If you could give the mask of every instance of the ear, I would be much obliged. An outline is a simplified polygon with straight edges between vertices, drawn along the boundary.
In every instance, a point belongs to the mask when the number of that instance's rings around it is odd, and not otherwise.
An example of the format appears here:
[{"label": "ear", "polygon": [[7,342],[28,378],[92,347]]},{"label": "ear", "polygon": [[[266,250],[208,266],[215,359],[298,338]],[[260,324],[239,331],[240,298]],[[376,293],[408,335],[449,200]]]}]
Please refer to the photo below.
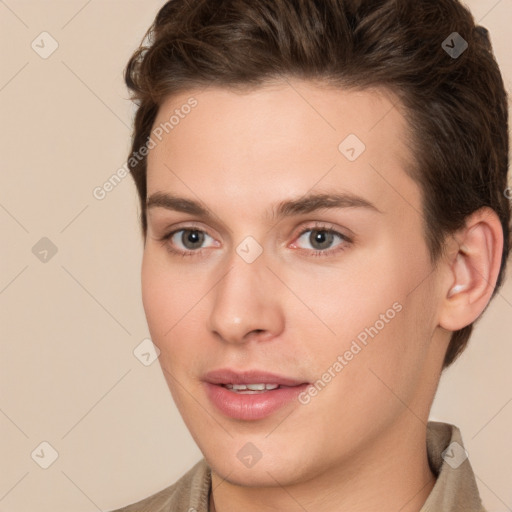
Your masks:
[{"label": "ear", "polygon": [[503,246],[503,230],[499,219],[495,211],[487,207],[483,207],[468,217],[464,228],[454,234],[447,252],[449,256],[445,262],[446,268],[446,277],[443,281],[443,297],[439,320],[439,325],[445,329],[451,331],[459,330],[475,321],[485,309],[491,298],[500,271]]}]

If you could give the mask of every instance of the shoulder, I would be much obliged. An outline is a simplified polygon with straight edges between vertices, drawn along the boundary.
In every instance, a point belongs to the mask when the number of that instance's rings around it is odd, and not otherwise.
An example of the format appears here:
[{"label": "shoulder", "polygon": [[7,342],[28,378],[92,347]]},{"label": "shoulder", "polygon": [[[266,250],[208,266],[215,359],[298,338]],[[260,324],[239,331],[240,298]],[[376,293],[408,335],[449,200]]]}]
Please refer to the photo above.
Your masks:
[{"label": "shoulder", "polygon": [[197,463],[175,483],[168,487],[142,500],[111,512],[171,512],[177,510],[185,512],[191,511],[198,512],[208,512],[208,500],[211,481],[211,474],[210,469],[204,458]]}]

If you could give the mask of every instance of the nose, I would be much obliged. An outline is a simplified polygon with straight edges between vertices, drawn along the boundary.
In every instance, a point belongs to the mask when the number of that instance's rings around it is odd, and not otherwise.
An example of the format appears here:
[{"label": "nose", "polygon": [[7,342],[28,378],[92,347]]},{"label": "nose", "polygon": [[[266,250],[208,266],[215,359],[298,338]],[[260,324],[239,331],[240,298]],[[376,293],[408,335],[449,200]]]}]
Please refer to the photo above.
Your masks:
[{"label": "nose", "polygon": [[238,344],[245,343],[255,337],[259,340],[268,339],[278,335],[284,329],[284,314],[280,298],[279,288],[280,282],[267,267],[263,255],[251,263],[247,263],[235,253],[231,259],[229,269],[214,288],[211,295],[212,305],[209,320],[209,328],[218,338],[227,343]]}]

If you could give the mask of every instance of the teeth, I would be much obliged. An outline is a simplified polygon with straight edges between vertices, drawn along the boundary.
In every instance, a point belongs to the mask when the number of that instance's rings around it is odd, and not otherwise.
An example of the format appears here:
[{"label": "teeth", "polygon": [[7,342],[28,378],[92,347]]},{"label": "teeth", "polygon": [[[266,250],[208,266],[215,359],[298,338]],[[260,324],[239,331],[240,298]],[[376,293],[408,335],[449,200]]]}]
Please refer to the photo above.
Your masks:
[{"label": "teeth", "polygon": [[280,386],[276,384],[270,384],[256,383],[254,384],[226,384],[225,387],[231,390],[236,391],[254,391],[258,392],[276,389]]}]

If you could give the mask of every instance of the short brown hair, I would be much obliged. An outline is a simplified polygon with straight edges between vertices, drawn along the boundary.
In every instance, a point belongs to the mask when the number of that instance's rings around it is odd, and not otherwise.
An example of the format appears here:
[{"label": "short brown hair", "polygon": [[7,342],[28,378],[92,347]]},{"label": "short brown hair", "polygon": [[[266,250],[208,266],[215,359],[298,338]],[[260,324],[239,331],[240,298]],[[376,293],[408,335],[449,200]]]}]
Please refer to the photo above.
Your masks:
[{"label": "short brown hair", "polygon": [[[509,151],[507,95],[486,29],[476,25],[470,11],[456,0],[170,0],[160,10],[140,46],[128,62],[124,78],[138,107],[134,123],[131,157],[147,143],[160,105],[168,96],[193,88],[214,85],[225,87],[256,87],[274,79],[294,77],[350,88],[386,87],[399,98],[411,131],[411,149],[416,161],[409,173],[422,189],[425,237],[433,263],[443,252],[445,238],[464,226],[466,218],[481,207],[488,206],[499,215],[504,235],[502,262],[493,297],[503,282],[510,245],[510,204],[506,196]],[[128,164],[140,197],[142,231],[146,237],[146,182],[147,158],[129,158]],[[448,367],[465,348],[473,328],[473,324],[453,333],[442,367]],[[454,46],[454,31],[469,45],[459,56],[450,55],[442,45]]]}]

